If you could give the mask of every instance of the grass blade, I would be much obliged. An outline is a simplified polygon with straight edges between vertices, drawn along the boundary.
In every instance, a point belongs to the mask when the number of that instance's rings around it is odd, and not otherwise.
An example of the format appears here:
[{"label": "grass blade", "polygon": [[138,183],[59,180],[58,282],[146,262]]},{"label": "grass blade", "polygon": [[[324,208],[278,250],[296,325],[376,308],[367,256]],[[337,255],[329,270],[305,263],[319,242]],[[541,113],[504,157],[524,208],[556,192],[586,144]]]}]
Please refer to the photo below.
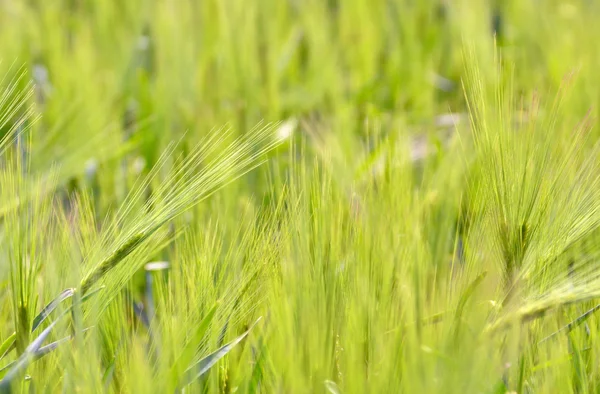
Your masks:
[{"label": "grass blade", "polygon": [[202,376],[221,359],[226,355],[247,336],[254,327],[261,319],[260,317],[248,330],[229,343],[223,346],[214,352],[203,358],[194,365],[187,369],[187,374],[188,376],[184,386],[186,386]]},{"label": "grass blade", "polygon": [[0,346],[0,360],[3,358],[14,348],[15,344],[16,336],[16,332],[15,332],[9,336]]},{"label": "grass blade", "polygon": [[26,348],[24,353],[19,358],[5,376],[0,382],[0,393],[10,393],[11,391],[13,381],[20,375],[35,358],[35,353],[40,350],[44,341],[45,341],[56,324],[57,320],[49,326]]},{"label": "grass blade", "polygon": [[[65,342],[72,340],[73,336],[66,337],[39,348],[33,355],[33,360],[37,360],[43,357],[53,351],[59,346]],[[15,361],[8,364],[0,369],[0,378],[4,376],[8,370],[14,366],[18,362]],[[84,333],[94,327],[88,327],[83,330]]]},{"label": "grass blade", "polygon": [[338,386],[335,382],[330,380],[326,380],[324,383],[325,386],[328,393],[333,394],[341,394],[341,392]]},{"label": "grass blade", "polygon": [[176,378],[179,374],[190,361],[194,356],[214,317],[218,307],[219,303],[216,302],[197,327],[193,337],[188,343],[183,351],[171,369],[171,377]]},{"label": "grass blade", "polygon": [[75,288],[68,288],[70,289],[63,290],[56,298],[46,305],[38,315],[34,318],[32,326],[32,332],[36,330],[42,322],[46,320],[46,319],[56,308],[61,302],[73,296],[75,292]]},{"label": "grass blade", "polygon": [[[61,302],[65,299],[71,297],[74,293],[76,289],[67,289],[61,293],[58,297],[47,305],[36,317],[33,324],[32,333],[37,328],[58,305]],[[6,356],[11,351],[15,348],[16,332],[13,332],[0,346],[0,360]],[[81,301],[83,302],[89,299],[100,291],[105,287],[101,287],[82,297]],[[57,321],[72,309],[72,305],[64,310],[57,318]]]},{"label": "grass blade", "polygon": [[543,339],[539,343],[538,341],[538,345],[543,343],[548,340],[560,333],[564,331],[569,332],[583,323],[592,315],[597,311],[600,310],[600,303],[593,308],[589,310],[579,317]]}]

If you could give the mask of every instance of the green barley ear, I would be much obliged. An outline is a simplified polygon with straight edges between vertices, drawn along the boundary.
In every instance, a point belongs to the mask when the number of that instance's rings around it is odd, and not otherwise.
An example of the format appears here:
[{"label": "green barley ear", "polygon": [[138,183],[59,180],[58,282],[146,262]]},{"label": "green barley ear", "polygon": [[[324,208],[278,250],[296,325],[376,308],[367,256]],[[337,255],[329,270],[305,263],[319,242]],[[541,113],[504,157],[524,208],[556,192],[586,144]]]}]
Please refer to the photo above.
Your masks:
[{"label": "green barley ear", "polygon": [[[37,308],[38,296],[36,284],[42,265],[41,253],[46,237],[52,233],[54,226],[49,219],[52,201],[46,194],[55,187],[54,171],[50,169],[46,178],[34,177],[29,174],[29,150],[31,146],[28,130],[35,118],[30,99],[33,93],[31,83],[26,80],[23,68],[15,71],[16,78],[0,80],[0,223],[4,231],[2,235],[7,242],[1,253],[3,260],[7,262],[9,288],[12,295],[12,312],[14,325],[14,345],[19,355],[24,352],[29,342]],[[7,343],[8,347],[3,352],[11,351],[13,344]]]},{"label": "green barley ear", "polygon": [[[275,148],[281,141],[275,133],[276,125],[267,124],[258,126],[240,138],[234,138],[232,142],[226,142],[232,137],[230,129],[217,129],[197,146],[181,165],[174,170],[145,203],[141,214],[134,209],[136,203],[149,183],[155,181],[158,174],[165,169],[167,162],[174,150],[174,144],[170,147],[144,181],[133,190],[117,214],[116,219],[106,227],[95,250],[84,260],[85,273],[79,286],[83,294],[87,292],[101,280],[112,281],[124,284],[144,261],[140,259],[123,266],[123,262],[156,234],[161,227],[182,213],[205,199],[224,186],[260,165],[268,152]],[[108,278],[110,272],[119,272],[114,277]]]},{"label": "green barley ear", "polygon": [[546,103],[535,94],[529,99],[517,99],[512,96],[513,88],[511,79],[501,81],[500,65],[494,81],[482,82],[476,59],[467,57],[469,68],[465,82],[465,91],[469,104],[474,145],[478,157],[473,169],[472,190],[476,190],[472,203],[473,212],[477,212],[479,231],[472,235],[471,244],[476,244],[487,258],[496,262],[501,280],[499,286],[502,311],[491,325],[494,329],[515,322],[523,323],[539,317],[561,306],[582,302],[600,296],[600,278],[586,242],[600,227],[600,164],[596,159],[600,150],[600,145],[588,138],[592,122],[589,115],[575,126],[569,124],[566,110],[571,76],[567,77],[553,101]]},{"label": "green barley ear", "polygon": [[26,72],[23,67],[15,69],[13,64],[0,80],[0,157],[4,153],[10,142],[13,141],[27,129],[35,119],[35,114],[33,104],[31,99],[34,93],[32,82],[28,81]]},{"label": "green barley ear", "polygon": [[2,254],[8,262],[9,279],[10,289],[13,295],[13,313],[16,335],[15,342],[17,351],[20,355],[29,341],[32,329],[39,324],[34,318],[38,308],[38,293],[37,284],[43,265],[45,244],[56,229],[56,224],[51,219],[52,204],[45,191],[54,187],[54,181],[45,182],[40,179],[37,187],[32,190],[29,182],[24,182],[22,177],[20,159],[16,159],[17,164],[11,163],[5,172],[0,172],[0,182],[2,186],[0,198],[6,195],[26,195],[33,191],[32,198],[19,204],[16,208],[7,212],[3,222],[3,227],[11,230],[5,234],[5,238],[8,242]]}]

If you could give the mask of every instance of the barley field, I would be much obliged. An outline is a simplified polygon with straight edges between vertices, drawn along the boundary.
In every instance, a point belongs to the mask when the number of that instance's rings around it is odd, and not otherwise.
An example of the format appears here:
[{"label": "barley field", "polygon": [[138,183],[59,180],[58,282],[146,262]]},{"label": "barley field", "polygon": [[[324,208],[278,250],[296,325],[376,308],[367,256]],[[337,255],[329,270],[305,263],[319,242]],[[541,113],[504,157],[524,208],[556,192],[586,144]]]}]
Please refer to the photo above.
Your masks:
[{"label": "barley field", "polygon": [[600,393],[600,126],[600,2],[587,0],[0,0],[0,393],[498,393]]}]

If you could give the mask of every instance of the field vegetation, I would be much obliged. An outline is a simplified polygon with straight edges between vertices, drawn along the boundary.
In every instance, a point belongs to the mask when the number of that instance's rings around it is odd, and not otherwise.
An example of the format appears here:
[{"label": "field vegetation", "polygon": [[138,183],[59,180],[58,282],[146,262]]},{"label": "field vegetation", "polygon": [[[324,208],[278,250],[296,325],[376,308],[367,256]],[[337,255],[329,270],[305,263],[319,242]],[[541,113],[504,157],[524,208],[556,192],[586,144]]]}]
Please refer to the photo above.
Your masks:
[{"label": "field vegetation", "polygon": [[0,393],[22,393],[600,393],[600,170],[598,112],[600,96],[600,3],[592,1],[356,0],[1,0],[0,13]]}]

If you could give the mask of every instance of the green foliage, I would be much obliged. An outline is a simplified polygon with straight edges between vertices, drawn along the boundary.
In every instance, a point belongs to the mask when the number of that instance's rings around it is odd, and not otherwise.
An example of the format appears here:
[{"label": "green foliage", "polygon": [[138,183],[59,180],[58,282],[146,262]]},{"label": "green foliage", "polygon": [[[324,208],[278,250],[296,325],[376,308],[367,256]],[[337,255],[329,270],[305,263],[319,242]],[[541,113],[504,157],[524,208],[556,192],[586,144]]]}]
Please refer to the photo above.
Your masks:
[{"label": "green foliage", "polygon": [[390,392],[579,393],[599,391],[600,207],[600,169],[597,119],[600,53],[596,33],[600,5],[590,1],[220,0],[0,1],[0,185],[0,338],[0,392],[386,393]]}]

